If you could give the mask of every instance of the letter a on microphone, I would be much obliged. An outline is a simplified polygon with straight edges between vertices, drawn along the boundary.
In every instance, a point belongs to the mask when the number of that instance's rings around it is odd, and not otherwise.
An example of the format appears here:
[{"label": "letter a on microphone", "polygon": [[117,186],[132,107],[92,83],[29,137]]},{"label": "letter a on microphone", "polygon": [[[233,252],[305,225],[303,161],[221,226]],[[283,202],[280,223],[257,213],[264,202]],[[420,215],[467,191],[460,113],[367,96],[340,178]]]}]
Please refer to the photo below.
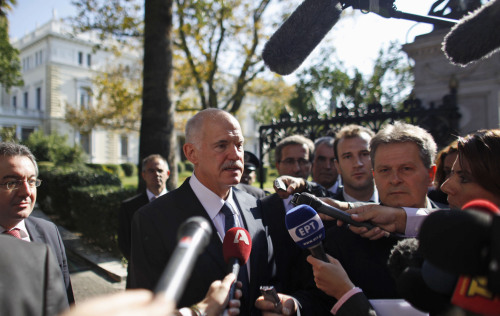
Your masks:
[{"label": "letter a on microphone", "polygon": [[234,243],[237,244],[240,242],[244,242],[246,245],[250,245],[250,243],[247,234],[241,229],[237,231],[234,238]]}]

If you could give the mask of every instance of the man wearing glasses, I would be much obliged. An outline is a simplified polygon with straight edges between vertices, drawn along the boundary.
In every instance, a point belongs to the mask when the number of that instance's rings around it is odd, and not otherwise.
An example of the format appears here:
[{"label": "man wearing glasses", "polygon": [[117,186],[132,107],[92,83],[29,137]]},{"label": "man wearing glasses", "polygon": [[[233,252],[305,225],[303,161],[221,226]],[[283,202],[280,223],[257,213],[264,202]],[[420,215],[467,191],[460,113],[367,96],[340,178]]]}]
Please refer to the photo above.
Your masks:
[{"label": "man wearing glasses", "polygon": [[36,201],[37,191],[37,187],[41,185],[41,180],[37,178],[38,174],[38,170],[35,158],[26,146],[12,143],[2,142],[0,144],[0,234],[6,234],[28,242],[40,242],[48,245],[56,256],[64,280],[68,303],[74,303],[74,298],[70,278],[65,250],[60,234],[55,224],[39,218],[30,217]]},{"label": "man wearing glasses", "polygon": [[[285,216],[287,211],[294,207],[291,203],[292,196],[286,199],[281,199],[276,192],[262,199],[263,216],[267,218],[269,224],[269,232],[271,236],[275,253],[276,273],[281,285],[276,288],[287,293],[292,293],[297,289],[302,287],[303,283],[308,279],[308,274],[301,271],[311,271],[310,267],[307,267],[305,259],[307,254],[302,251],[294,242],[289,234],[285,224]],[[280,176],[284,175],[302,178],[306,180],[309,176],[311,171],[311,157],[314,150],[314,143],[309,139],[300,135],[291,135],[278,142],[275,151],[275,158],[276,168]],[[300,274],[293,271],[300,271]]]}]

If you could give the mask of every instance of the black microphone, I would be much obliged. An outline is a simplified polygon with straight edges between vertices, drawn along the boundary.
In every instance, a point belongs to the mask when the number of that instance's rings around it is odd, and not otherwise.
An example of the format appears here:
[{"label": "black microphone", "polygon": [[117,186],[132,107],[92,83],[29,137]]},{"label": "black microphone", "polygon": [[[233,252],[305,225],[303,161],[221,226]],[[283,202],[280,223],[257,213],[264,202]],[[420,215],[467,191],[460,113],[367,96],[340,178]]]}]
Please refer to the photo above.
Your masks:
[{"label": "black microphone", "polygon": [[295,205],[302,205],[300,204],[310,205],[315,211],[329,216],[342,221],[347,224],[358,227],[365,227],[370,230],[376,227],[376,226],[368,222],[358,222],[352,219],[351,214],[336,208],[324,202],[315,196],[307,192],[299,193],[294,194],[294,196],[291,202]]},{"label": "black microphone", "polygon": [[281,75],[288,75],[295,71],[303,62],[339,19],[342,11],[341,6],[338,0],[305,0],[280,27],[271,37],[264,47],[262,55],[264,61],[271,71],[275,72]]},{"label": "black microphone", "polygon": [[179,241],[166,267],[161,276],[155,289],[155,295],[162,295],[169,301],[173,301],[177,303],[184,290],[198,256],[202,252],[209,242],[212,231],[210,223],[204,217],[191,217],[184,222],[180,227],[178,231],[178,235]]},{"label": "black microphone", "polygon": [[486,58],[495,52],[500,48],[500,23],[498,23],[500,16],[500,1],[493,0],[485,4],[477,10],[461,19],[449,32],[444,39],[442,48],[446,56],[452,63],[463,66],[475,61]]}]

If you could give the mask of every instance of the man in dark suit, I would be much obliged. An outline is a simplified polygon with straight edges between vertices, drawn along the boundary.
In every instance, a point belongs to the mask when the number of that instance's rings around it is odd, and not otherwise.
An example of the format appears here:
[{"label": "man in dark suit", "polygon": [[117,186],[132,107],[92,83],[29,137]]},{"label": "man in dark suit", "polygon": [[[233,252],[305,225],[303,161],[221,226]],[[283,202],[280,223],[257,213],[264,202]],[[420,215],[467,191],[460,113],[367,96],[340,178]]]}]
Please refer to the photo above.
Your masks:
[{"label": "man in dark suit", "polygon": [[[152,154],[142,160],[141,175],[146,184],[146,190],[139,194],[122,202],[119,210],[118,243],[120,249],[127,260],[130,260],[131,240],[131,225],[133,216],[137,210],[151,201],[167,193],[166,182],[168,180],[170,173],[169,167],[167,162],[160,154]],[[126,287],[129,288],[129,278],[127,274],[127,280]],[[127,271],[130,272],[129,268],[130,264]]]},{"label": "man in dark suit", "polygon": [[[427,189],[432,183],[436,169],[434,163],[437,147],[431,135],[420,127],[404,123],[397,122],[386,126],[373,137],[370,142],[370,154],[374,178],[380,197],[380,205],[401,209],[401,216],[411,216],[416,212],[426,212],[438,206],[427,198]],[[369,299],[394,298],[399,298],[395,283],[387,267],[387,262],[391,250],[399,239],[394,237],[380,238],[388,235],[377,227],[369,235],[374,241],[360,236],[366,233],[366,228],[350,228],[346,226],[339,227],[331,225],[327,230],[323,244],[326,252],[336,259],[342,265],[353,284],[359,287]],[[296,296],[303,307],[325,305],[324,297],[316,295],[301,296],[299,292]],[[329,309],[325,309],[316,313],[328,314]],[[396,232],[404,234],[404,229]],[[329,308],[333,306],[334,300]]]},{"label": "man in dark suit", "polygon": [[61,274],[57,264],[57,260],[48,245],[44,244],[24,242],[8,236],[0,235],[0,246],[3,255],[0,258],[0,268],[1,274],[0,279],[0,309],[3,315],[19,315],[46,316],[57,315],[68,308],[68,303]]},{"label": "man in dark suit", "polygon": [[73,304],[74,298],[69,273],[64,244],[57,228],[54,224],[42,219],[29,217],[34,207],[37,194],[37,187],[41,184],[41,180],[37,179],[38,174],[38,170],[35,158],[28,148],[22,145],[11,143],[2,142],[0,145],[0,233],[8,234],[27,241],[40,242],[48,245],[56,256],[66,288],[68,302]]},{"label": "man in dark suit", "polygon": [[[177,189],[172,191],[141,208],[134,216],[132,228],[131,277],[131,287],[138,288],[154,289],[177,244],[177,232],[180,225],[192,216],[201,216],[211,221],[213,232],[209,244],[198,258],[178,306],[189,306],[201,300],[212,282],[225,277],[227,266],[223,259],[222,242],[225,232],[226,216],[230,217],[235,225],[246,228],[252,239],[252,248],[249,262],[240,270],[239,281],[249,277],[250,283],[243,287],[241,314],[245,315],[254,314],[254,302],[259,294],[259,285],[269,285],[274,269],[272,245],[261,212],[260,202],[248,194],[233,188],[240,180],[243,170],[243,137],[239,123],[233,116],[222,110],[212,108],[201,111],[191,118],[186,125],[186,143],[183,147],[186,158],[194,164],[194,173]],[[224,215],[221,209],[232,208],[230,215]]]},{"label": "man in dark suit", "polygon": [[[304,283],[312,275],[307,273],[297,273],[297,271],[306,271],[307,265],[305,258],[308,253],[297,246],[290,236],[285,224],[285,216],[287,211],[294,207],[291,203],[291,196],[283,200],[278,194],[274,193],[262,199],[262,207],[265,219],[268,223],[272,223],[269,227],[269,232],[271,236],[275,253],[278,280],[277,289],[285,293],[292,293]],[[279,175],[287,175],[307,179],[311,171],[311,158],[314,147],[314,143],[309,139],[301,135],[291,135],[278,142],[275,149],[275,164]]]}]

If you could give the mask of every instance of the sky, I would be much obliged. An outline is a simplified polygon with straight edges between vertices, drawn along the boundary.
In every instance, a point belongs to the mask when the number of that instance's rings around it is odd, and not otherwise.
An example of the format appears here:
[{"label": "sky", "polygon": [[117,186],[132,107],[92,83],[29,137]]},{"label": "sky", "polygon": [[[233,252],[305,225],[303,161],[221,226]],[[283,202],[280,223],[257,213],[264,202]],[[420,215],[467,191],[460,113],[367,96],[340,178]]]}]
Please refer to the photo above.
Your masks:
[{"label": "sky", "polygon": [[[336,57],[343,62],[348,69],[355,67],[361,70],[361,72],[367,74],[371,73],[373,63],[381,47],[386,47],[391,41],[398,40],[401,44],[412,42],[416,35],[427,33],[432,30],[432,25],[394,18],[387,19],[373,13],[363,14],[356,10],[354,17],[344,15],[328,34],[329,41],[319,45],[331,45]],[[10,24],[10,38],[18,38],[50,20],[54,9],[60,19],[69,16],[76,12],[70,0],[17,0],[18,4],[8,16]],[[396,0],[395,4],[399,11],[416,14],[426,15],[434,0]],[[316,49],[311,55],[320,50]]]}]

